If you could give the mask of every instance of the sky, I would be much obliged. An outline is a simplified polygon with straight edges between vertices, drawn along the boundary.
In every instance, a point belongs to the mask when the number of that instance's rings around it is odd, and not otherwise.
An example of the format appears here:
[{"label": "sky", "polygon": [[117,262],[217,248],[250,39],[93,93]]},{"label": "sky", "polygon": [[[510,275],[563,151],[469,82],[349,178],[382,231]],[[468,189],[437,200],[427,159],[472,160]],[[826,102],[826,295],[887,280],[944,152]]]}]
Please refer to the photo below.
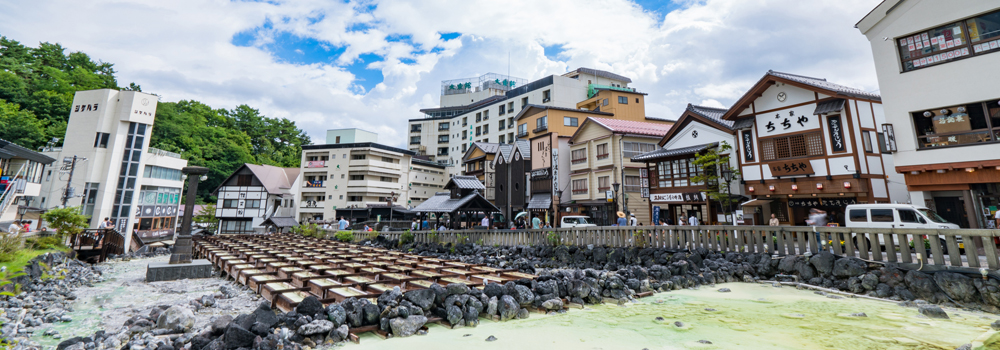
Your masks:
[{"label": "sky", "polygon": [[632,78],[630,86],[647,94],[646,115],[656,118],[677,119],[688,103],[727,108],[770,69],[815,77],[873,92],[878,90],[869,42],[854,25],[881,0],[631,0],[387,1],[270,0],[250,1],[200,0],[48,0],[44,1],[0,0],[0,34],[29,46],[44,42],[60,43],[70,51],[83,51],[96,60],[114,63],[121,87],[133,81],[166,102],[197,100],[221,109],[247,103],[267,116],[292,119],[318,143],[324,143],[326,129],[357,128],[378,132],[380,143],[405,148],[406,120],[423,117],[418,109],[439,106],[440,82],[495,72],[532,80],[582,67],[611,71]]}]

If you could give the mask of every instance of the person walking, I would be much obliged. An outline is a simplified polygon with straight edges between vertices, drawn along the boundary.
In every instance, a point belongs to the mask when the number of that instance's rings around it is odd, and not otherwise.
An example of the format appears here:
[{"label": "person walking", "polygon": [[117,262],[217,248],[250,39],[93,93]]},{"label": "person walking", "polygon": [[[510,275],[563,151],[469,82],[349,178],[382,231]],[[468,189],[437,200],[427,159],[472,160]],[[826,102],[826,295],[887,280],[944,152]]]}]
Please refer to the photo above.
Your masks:
[{"label": "person walking", "polygon": [[[810,209],[810,215],[806,223],[814,227],[819,226],[826,226],[827,219],[827,215],[825,211],[815,208]],[[817,231],[815,234],[818,249],[821,251],[823,250],[823,241],[821,238],[821,233]]]},{"label": "person walking", "polygon": [[700,224],[699,220],[692,212],[689,217],[688,220],[689,225],[694,226],[699,226]]},{"label": "person walking", "polygon": [[637,220],[634,214],[635,213],[630,213],[629,224],[629,226],[637,226]]},{"label": "person walking", "polygon": [[488,216],[484,213],[484,216],[481,222],[481,226],[488,229],[490,225],[490,221]]},{"label": "person walking", "polygon": [[779,221],[776,217],[776,215],[772,213],[769,220],[769,226],[779,226],[780,222]]},{"label": "person walking", "polygon": [[531,221],[533,230],[534,229],[540,229],[541,227],[541,219],[539,218],[539,214],[536,214]]},{"label": "person walking", "polygon": [[618,218],[616,224],[616,226],[627,226],[627,222],[625,213],[621,211],[618,211],[617,214]]},{"label": "person walking", "polygon": [[346,230],[349,225],[349,221],[345,220],[344,216],[341,216],[339,221],[338,224],[338,229],[341,230]]},{"label": "person walking", "polygon": [[411,231],[415,231],[418,229],[419,225],[418,221],[415,217],[412,221],[411,226]]},{"label": "person walking", "polygon": [[15,234],[20,232],[21,228],[18,221],[14,220],[9,226],[7,230],[8,233]]}]

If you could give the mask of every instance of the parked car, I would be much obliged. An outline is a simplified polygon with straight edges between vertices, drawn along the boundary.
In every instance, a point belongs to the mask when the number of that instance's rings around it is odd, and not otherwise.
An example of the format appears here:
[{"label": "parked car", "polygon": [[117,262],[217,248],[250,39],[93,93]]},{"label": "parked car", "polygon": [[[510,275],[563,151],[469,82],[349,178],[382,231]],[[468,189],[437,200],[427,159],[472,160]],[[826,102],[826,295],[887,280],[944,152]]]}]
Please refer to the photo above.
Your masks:
[{"label": "parked car", "polygon": [[581,227],[593,227],[597,225],[589,221],[591,220],[586,216],[563,216],[561,219],[560,228]]},{"label": "parked car", "polygon": [[[960,229],[959,225],[949,222],[932,210],[925,207],[908,204],[855,204],[848,205],[845,211],[845,219],[846,227],[853,228],[895,228],[942,229]],[[965,248],[960,236],[955,236],[960,249]],[[877,235],[880,244],[884,249],[885,243],[882,235]],[[941,239],[941,245],[946,253],[945,239]],[[867,243],[871,246],[870,239]]]}]

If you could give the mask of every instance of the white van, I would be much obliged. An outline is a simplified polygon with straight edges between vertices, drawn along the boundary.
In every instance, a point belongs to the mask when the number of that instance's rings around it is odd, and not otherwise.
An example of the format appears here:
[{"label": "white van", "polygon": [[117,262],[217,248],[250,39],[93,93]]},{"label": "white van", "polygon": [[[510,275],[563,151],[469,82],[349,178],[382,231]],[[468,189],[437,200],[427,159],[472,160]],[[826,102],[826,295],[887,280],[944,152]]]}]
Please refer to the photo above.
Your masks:
[{"label": "white van", "polygon": [[[857,204],[848,206],[845,211],[845,219],[846,227],[853,228],[886,228],[949,229],[960,229],[959,225],[949,222],[932,210],[924,207],[907,204]],[[883,235],[877,235],[879,243],[883,250],[885,246]],[[956,240],[960,249],[965,247],[960,236],[956,236]],[[941,241],[942,250],[947,254],[947,248],[942,238]],[[867,240],[869,247],[871,246],[871,240]],[[856,238],[854,244],[857,245]]]},{"label": "white van", "polygon": [[579,227],[592,227],[597,226],[589,221],[589,217],[585,216],[563,216],[561,219],[560,228]]}]

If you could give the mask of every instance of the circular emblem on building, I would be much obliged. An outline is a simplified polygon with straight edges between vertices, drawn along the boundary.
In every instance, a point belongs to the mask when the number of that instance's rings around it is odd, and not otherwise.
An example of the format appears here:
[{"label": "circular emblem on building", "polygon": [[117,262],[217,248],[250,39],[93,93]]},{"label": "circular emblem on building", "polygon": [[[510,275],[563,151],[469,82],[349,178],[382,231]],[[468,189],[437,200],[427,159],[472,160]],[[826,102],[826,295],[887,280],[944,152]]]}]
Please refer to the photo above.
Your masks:
[{"label": "circular emblem on building", "polygon": [[692,135],[693,138],[697,138],[698,134],[697,130],[693,130],[691,135]]},{"label": "circular emblem on building", "polygon": [[777,94],[777,99],[779,102],[783,102],[785,101],[787,97],[786,93],[782,91]]},{"label": "circular emblem on building", "polygon": [[144,98],[139,102],[144,106],[148,106],[149,102],[148,98]]}]

